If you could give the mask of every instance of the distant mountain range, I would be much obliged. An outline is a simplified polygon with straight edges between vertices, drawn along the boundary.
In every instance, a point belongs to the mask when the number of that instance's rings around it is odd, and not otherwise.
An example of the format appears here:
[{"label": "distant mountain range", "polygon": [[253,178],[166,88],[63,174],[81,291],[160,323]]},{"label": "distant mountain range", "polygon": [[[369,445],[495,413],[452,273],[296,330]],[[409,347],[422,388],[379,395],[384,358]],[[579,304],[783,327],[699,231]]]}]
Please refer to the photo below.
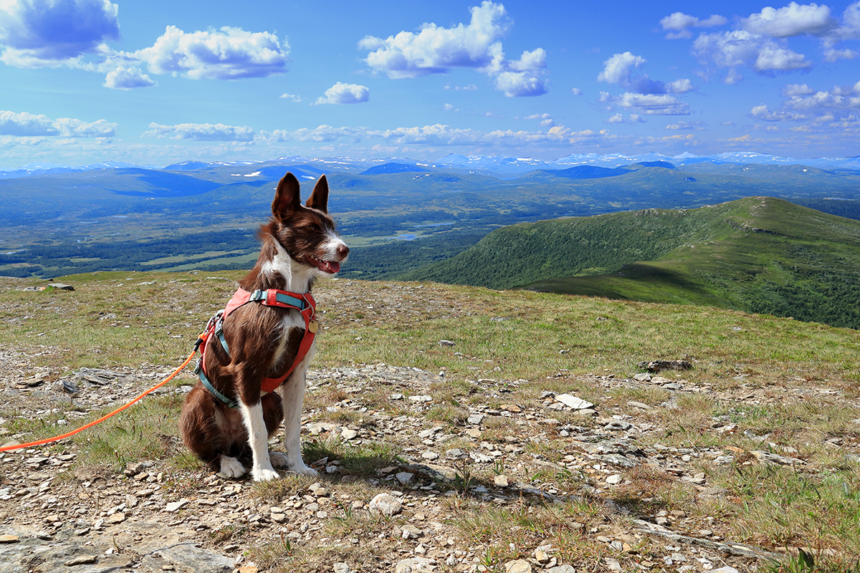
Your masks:
[{"label": "distant mountain range", "polygon": [[457,171],[502,177],[513,176],[539,170],[563,170],[578,166],[590,166],[612,168],[641,164],[645,166],[661,163],[682,166],[702,163],[752,165],[801,165],[829,170],[860,170],[860,157],[838,158],[792,158],[752,152],[729,152],[712,155],[699,156],[688,153],[672,156],[650,153],[633,155],[615,154],[574,154],[551,161],[511,156],[489,156],[449,154],[436,161],[416,160],[408,158],[353,159],[347,157],[319,158],[300,156],[286,156],[271,160],[258,161],[214,162],[187,161],[162,167],[142,166],[121,162],[106,162],[83,166],[66,166],[47,164],[31,164],[17,169],[0,170],[0,179],[16,178],[41,175],[124,168],[136,168],[186,172],[203,171],[226,167],[242,168],[278,163],[303,164],[323,172],[361,173],[369,175],[429,171]]}]

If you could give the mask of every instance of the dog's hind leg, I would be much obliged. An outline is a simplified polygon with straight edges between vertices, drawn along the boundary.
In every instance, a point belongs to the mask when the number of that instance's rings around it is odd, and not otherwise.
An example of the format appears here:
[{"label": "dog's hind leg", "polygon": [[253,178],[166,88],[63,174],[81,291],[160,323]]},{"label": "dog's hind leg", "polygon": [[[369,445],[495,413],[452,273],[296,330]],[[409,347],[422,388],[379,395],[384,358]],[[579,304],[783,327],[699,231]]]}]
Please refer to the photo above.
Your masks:
[{"label": "dog's hind leg", "polygon": [[314,476],[319,475],[317,471],[305,465],[301,455],[300,433],[301,429],[301,414],[306,385],[306,372],[310,357],[310,354],[280,388],[284,410],[285,445],[288,470],[295,473]]},{"label": "dog's hind leg", "polygon": [[236,458],[221,454],[220,459],[220,473],[229,478],[238,478],[245,474],[247,470]]}]

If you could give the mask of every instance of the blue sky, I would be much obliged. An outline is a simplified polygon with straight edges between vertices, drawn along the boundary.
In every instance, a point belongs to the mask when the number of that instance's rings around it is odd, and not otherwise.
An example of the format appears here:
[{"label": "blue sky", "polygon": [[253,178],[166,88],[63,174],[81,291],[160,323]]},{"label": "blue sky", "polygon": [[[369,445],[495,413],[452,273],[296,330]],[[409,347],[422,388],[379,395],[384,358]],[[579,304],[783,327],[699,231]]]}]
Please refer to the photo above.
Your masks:
[{"label": "blue sky", "polygon": [[217,161],[264,160],[289,155],[372,157],[404,156],[433,160],[450,153],[523,156],[551,159],[578,153],[691,153],[699,155],[744,150],[794,157],[856,156],[860,149],[860,0],[820,4],[733,2],[541,2],[509,1],[359,2],[223,1],[0,0],[0,169],[35,163],[78,165],[113,160],[156,166],[187,160]]}]

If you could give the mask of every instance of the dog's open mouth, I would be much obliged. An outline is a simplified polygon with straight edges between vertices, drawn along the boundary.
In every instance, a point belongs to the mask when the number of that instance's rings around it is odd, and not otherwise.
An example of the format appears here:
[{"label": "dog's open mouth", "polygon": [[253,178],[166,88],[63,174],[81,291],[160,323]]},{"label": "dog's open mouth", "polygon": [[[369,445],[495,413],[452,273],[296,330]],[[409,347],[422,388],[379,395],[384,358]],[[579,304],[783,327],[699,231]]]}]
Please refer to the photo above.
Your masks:
[{"label": "dog's open mouth", "polygon": [[340,263],[335,261],[325,261],[316,257],[312,255],[308,255],[307,259],[312,265],[316,267],[320,270],[327,273],[334,274],[340,271]]}]

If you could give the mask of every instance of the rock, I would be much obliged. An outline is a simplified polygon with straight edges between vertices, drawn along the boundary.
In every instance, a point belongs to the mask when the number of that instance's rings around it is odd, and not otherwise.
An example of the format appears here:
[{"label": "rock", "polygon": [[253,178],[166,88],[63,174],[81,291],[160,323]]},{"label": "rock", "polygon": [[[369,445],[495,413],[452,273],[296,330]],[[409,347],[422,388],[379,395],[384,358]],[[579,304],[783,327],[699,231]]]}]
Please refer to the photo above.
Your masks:
[{"label": "rock", "polygon": [[454,481],[457,476],[457,471],[452,468],[435,464],[411,464],[405,467],[407,470],[424,475],[436,481]]},{"label": "rock", "polygon": [[176,502],[168,503],[165,507],[165,511],[170,512],[175,512],[187,505],[190,501],[184,498]]},{"label": "rock", "polygon": [[632,426],[631,424],[625,421],[619,420],[612,420],[604,426],[604,429],[612,431],[624,431],[629,430]]},{"label": "rock", "polygon": [[445,452],[446,457],[449,459],[460,459],[466,456],[466,452],[458,448],[453,448],[455,449],[450,449]]},{"label": "rock", "polygon": [[623,477],[619,474],[615,474],[608,476],[605,480],[608,484],[612,485],[616,485],[622,482],[623,481]]},{"label": "rock", "polygon": [[337,426],[334,424],[323,422],[316,422],[314,423],[305,424],[304,427],[307,431],[313,435],[318,435],[323,432],[327,432],[332,430]]},{"label": "rock", "polygon": [[19,541],[19,537],[12,535],[0,535],[0,543],[15,543]]},{"label": "rock", "polygon": [[482,435],[480,430],[476,428],[468,428],[463,432],[468,436],[477,439],[479,439]]},{"label": "rock", "polygon": [[338,562],[340,563],[335,563],[333,567],[334,573],[352,573],[352,569],[348,564],[343,562]]},{"label": "rock", "polygon": [[124,522],[126,518],[125,513],[117,512],[107,518],[106,522],[110,524],[118,524]]},{"label": "rock", "polygon": [[663,370],[687,370],[692,369],[692,364],[687,360],[654,360],[656,361],[644,362],[640,362],[637,367],[646,369],[650,372],[659,372]]},{"label": "rock", "polygon": [[634,380],[642,382],[646,382],[651,380],[651,374],[649,373],[639,373],[633,376]]},{"label": "rock", "polygon": [[145,467],[143,463],[139,462],[132,462],[127,465],[123,473],[127,476],[132,477],[144,471]]},{"label": "rock", "polygon": [[395,473],[395,477],[402,485],[406,485],[412,481],[414,477],[414,473],[404,472],[400,472],[396,474]]},{"label": "rock", "polygon": [[456,345],[453,341],[442,339],[444,340],[439,340],[439,345],[442,346],[447,346],[451,347]]},{"label": "rock", "polygon": [[542,564],[546,563],[551,559],[545,548],[542,546],[535,549],[534,556],[535,560]]},{"label": "rock", "polygon": [[235,565],[234,559],[197,547],[192,542],[186,542],[158,550],[162,557],[171,563],[182,566],[183,570],[193,571],[197,573],[231,573]]},{"label": "rock", "polygon": [[65,562],[64,565],[70,567],[80,565],[96,563],[97,557],[93,555],[82,555]]},{"label": "rock", "polygon": [[711,573],[739,573],[738,570],[732,567],[728,566],[725,566],[718,569],[715,569],[711,570]]},{"label": "rock", "polygon": [[648,405],[644,403],[636,401],[628,401],[627,403],[629,407],[637,408],[643,410],[651,410],[652,408]]},{"label": "rock", "polygon": [[423,535],[423,531],[415,526],[410,524],[402,525],[401,532],[402,530],[401,536],[405,539],[412,539],[417,538]]},{"label": "rock", "polygon": [[796,458],[787,457],[763,451],[751,451],[750,453],[754,456],[761,462],[782,465],[794,465],[796,464],[801,465],[806,463],[804,461]]},{"label": "rock", "polygon": [[410,396],[408,400],[419,403],[424,403],[432,401],[432,397],[428,395],[417,395],[413,396]]},{"label": "rock", "polygon": [[568,394],[562,394],[555,396],[555,400],[574,410],[580,410],[591,409],[595,405],[575,396]]},{"label": "rock", "polygon": [[373,512],[377,512],[389,517],[400,513],[402,509],[402,503],[397,498],[385,493],[381,493],[374,497],[369,504],[368,509]]},{"label": "rock", "polygon": [[395,566],[395,573],[431,573],[435,570],[435,566],[431,560],[423,557],[413,557],[413,558],[401,560]]},{"label": "rock", "polygon": [[467,422],[472,425],[480,425],[483,419],[484,419],[484,415],[476,413],[477,414],[472,414],[467,418]]},{"label": "rock", "polygon": [[347,428],[344,428],[342,431],[340,436],[343,441],[349,441],[356,438],[358,435],[358,431]]},{"label": "rock", "polygon": [[508,562],[505,565],[505,573],[532,573],[532,569],[531,565],[528,561],[520,559]]},{"label": "rock", "polygon": [[509,484],[507,476],[503,475],[498,475],[494,477],[494,484],[498,487],[508,487]]},{"label": "rock", "polygon": [[545,573],[576,573],[576,569],[570,565],[565,564],[547,569]]},{"label": "rock", "polygon": [[435,460],[439,458],[439,454],[435,452],[429,451],[425,451],[427,452],[422,453],[422,458],[429,460]]}]

